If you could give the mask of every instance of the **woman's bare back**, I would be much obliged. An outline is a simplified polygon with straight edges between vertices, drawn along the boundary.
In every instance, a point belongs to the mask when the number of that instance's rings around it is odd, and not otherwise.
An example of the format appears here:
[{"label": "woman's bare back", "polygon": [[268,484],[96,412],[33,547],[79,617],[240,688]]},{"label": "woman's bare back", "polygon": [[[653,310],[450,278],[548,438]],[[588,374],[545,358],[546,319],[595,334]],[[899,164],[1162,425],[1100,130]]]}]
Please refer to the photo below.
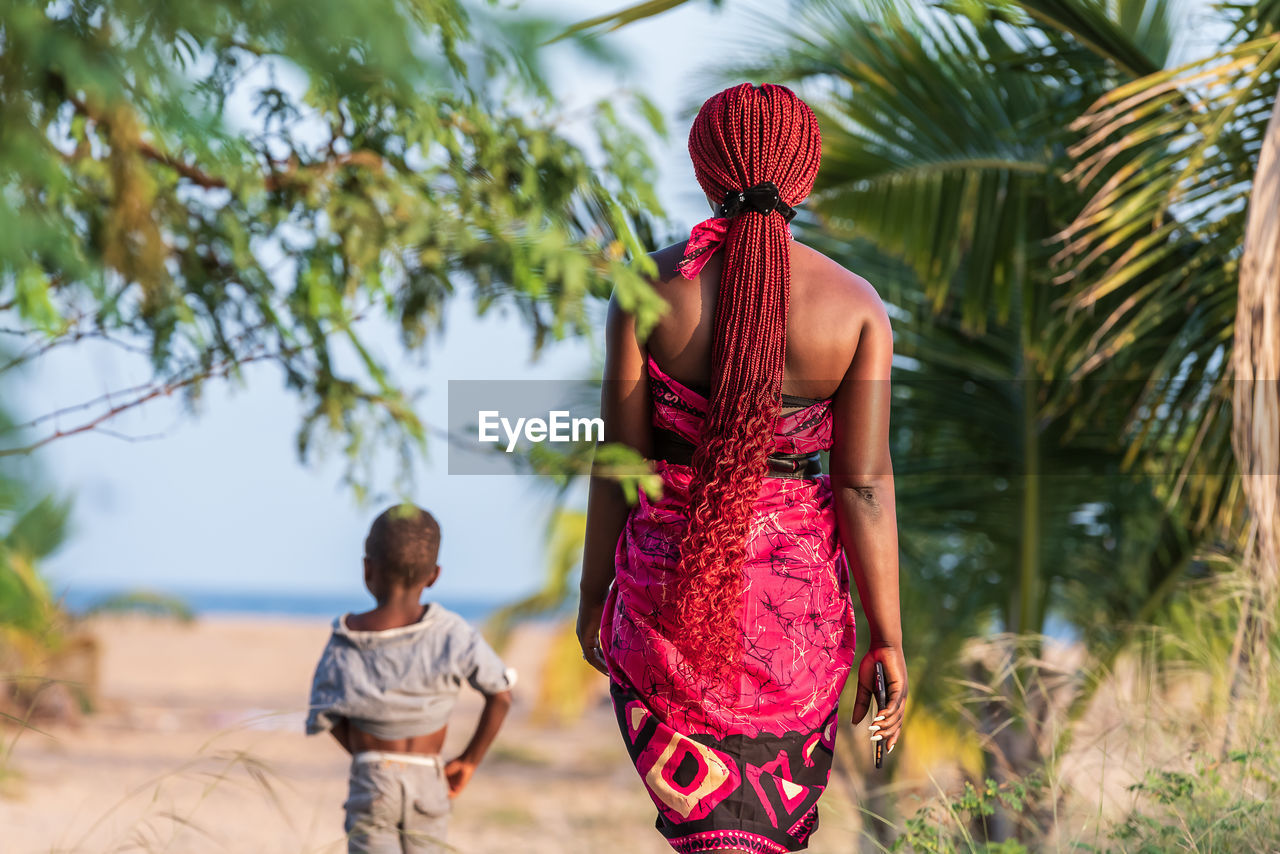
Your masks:
[{"label": "woman's bare back", "polygon": [[[791,291],[786,333],[784,393],[815,399],[832,397],[845,376],[856,352],[860,334],[867,320],[884,314],[883,303],[870,283],[810,247],[791,240]],[[660,272],[653,286],[671,307],[646,341],[645,347],[666,373],[692,387],[710,386],[713,322],[717,293],[724,253],[718,253],[707,263],[696,280],[686,280],[674,270],[684,251],[683,242],[666,247],[653,254]]]}]

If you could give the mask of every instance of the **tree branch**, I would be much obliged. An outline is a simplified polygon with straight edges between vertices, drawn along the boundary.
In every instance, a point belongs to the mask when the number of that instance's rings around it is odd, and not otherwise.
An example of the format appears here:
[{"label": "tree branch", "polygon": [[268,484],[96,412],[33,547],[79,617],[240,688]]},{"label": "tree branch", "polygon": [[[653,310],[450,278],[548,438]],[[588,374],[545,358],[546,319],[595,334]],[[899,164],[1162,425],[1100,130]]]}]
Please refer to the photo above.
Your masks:
[{"label": "tree branch", "polygon": [[228,186],[224,179],[208,174],[197,167],[189,164],[174,156],[160,151],[146,141],[137,140],[137,149],[143,156],[153,161],[169,166],[180,175],[195,184],[206,189],[224,189]]},{"label": "tree branch", "polygon": [[[0,457],[27,455],[58,439],[94,431],[102,432],[101,425],[136,407],[158,398],[172,395],[176,391],[209,379],[228,377],[233,369],[241,365],[280,357],[277,351],[246,356],[224,362],[219,365],[183,378],[160,384],[145,384],[107,394],[93,400],[43,415],[17,428],[19,430],[28,429],[48,420],[73,412],[85,410],[123,395],[134,395],[130,400],[112,406],[106,411],[71,429],[57,429],[28,445],[14,448],[0,448]],[[121,436],[111,430],[110,435]]]},{"label": "tree branch", "polygon": [[[0,375],[43,356],[53,349],[70,344],[76,344],[85,339],[100,340],[132,354],[146,356],[150,354],[144,349],[114,337],[105,330],[96,330],[84,331],[77,328],[73,328],[42,343],[32,345],[0,366]],[[8,329],[0,329],[0,333],[6,333],[18,335],[30,335],[39,334],[38,330],[23,331]],[[79,323],[78,319],[71,322],[73,325]]]},{"label": "tree branch", "polygon": [[[137,139],[135,145],[138,153],[150,160],[167,166],[197,185],[207,189],[225,189],[228,185],[224,179],[209,174],[198,167],[187,163],[176,156],[164,152],[142,139]],[[78,113],[95,122],[101,124],[102,120],[100,116],[96,115],[86,102],[67,93],[66,98]]]}]

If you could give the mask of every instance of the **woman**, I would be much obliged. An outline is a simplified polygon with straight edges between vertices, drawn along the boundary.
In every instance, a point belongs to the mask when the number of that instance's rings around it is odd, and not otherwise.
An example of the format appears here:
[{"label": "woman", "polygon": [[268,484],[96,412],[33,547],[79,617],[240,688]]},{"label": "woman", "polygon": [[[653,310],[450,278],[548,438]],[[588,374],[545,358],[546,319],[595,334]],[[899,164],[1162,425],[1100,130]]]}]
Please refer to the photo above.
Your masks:
[{"label": "woman", "polygon": [[[709,98],[694,121],[688,143],[697,178],[718,215],[697,226],[688,242],[657,251],[658,290],[670,309],[642,343],[631,316],[611,302],[607,323],[603,412],[606,441],[627,443],[652,461],[663,482],[663,495],[628,506],[616,484],[592,478],[578,630],[586,659],[611,678],[611,695],[627,748],[658,810],[657,827],[676,851],[782,852],[803,849],[817,822],[817,801],[828,780],[836,727],[836,704],[852,665],[855,637],[848,577],[855,581],[869,622],[870,650],[859,665],[853,723],[868,711],[876,661],[885,665],[889,701],[869,729],[891,751],[898,740],[907,688],[898,606],[896,525],[889,443],[891,332],[883,304],[867,281],[790,238],[789,220],[812,187],[820,159],[820,134],[813,112],[785,86],[741,84]],[[828,449],[832,473],[822,476],[818,451]]]}]

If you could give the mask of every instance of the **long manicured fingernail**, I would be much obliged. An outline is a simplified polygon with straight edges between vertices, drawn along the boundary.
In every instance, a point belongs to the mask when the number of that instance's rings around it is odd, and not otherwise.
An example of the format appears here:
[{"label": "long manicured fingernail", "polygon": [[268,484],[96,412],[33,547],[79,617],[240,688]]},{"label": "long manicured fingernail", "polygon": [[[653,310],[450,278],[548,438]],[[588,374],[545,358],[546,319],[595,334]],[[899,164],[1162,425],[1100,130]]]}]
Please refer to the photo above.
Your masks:
[{"label": "long manicured fingernail", "polygon": [[873,742],[881,740],[884,736],[880,734],[870,736],[870,740]]},{"label": "long manicured fingernail", "polygon": [[885,716],[884,714],[876,716],[873,720],[874,722],[878,722],[884,720]]},{"label": "long manicured fingernail", "polygon": [[881,727],[874,725],[872,725],[868,727],[869,731],[870,732],[874,732],[878,731]]},{"label": "long manicured fingernail", "polygon": [[894,742],[894,743],[890,745],[887,752],[892,754],[892,750],[896,747],[896,742]]}]

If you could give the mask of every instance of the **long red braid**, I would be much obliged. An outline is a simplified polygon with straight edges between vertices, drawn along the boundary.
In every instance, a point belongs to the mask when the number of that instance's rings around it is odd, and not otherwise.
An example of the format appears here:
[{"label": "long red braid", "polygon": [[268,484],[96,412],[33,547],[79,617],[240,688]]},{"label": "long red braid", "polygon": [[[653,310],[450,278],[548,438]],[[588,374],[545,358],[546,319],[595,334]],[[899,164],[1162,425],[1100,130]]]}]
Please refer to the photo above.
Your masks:
[{"label": "long red braid", "polygon": [[[689,495],[689,523],[680,546],[680,562],[675,585],[677,644],[693,670],[723,677],[741,658],[741,623],[742,567],[750,518],[773,446],[775,425],[780,408],[790,287],[790,244],[786,222],[779,211],[765,215],[749,210],[732,219],[726,237],[714,318],[711,397],[708,416],[693,461],[694,472]],[[796,205],[810,193],[820,162],[821,142],[816,118],[808,106],[785,86],[767,84],[757,87],[745,83],[716,94],[705,102],[690,128],[689,149],[698,182],[712,199],[771,180],[785,203]]]}]

